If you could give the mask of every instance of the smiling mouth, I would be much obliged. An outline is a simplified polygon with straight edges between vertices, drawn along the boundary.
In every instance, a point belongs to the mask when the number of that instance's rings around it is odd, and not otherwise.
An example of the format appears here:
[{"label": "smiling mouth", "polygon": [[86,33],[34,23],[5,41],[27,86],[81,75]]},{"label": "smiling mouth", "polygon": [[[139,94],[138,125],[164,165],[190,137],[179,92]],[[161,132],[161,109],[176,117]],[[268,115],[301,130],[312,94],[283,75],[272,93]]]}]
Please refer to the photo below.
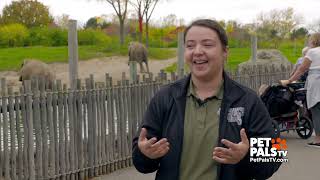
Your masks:
[{"label": "smiling mouth", "polygon": [[200,64],[204,64],[209,62],[206,60],[195,60],[191,61],[194,62],[192,63],[197,65]]}]

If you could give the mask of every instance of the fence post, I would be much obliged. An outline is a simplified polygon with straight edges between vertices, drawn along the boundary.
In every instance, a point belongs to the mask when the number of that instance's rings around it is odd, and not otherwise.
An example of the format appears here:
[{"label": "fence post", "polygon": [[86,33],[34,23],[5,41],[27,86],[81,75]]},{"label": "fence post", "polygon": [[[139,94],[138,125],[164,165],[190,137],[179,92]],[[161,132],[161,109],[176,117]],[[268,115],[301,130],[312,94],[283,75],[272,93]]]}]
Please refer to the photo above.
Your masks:
[{"label": "fence post", "polygon": [[34,152],[35,154],[34,147],[33,126],[33,112],[32,107],[33,101],[32,97],[33,95],[31,89],[31,81],[29,80],[25,81],[24,81],[26,96],[26,115],[27,115],[26,119],[27,123],[27,127],[25,129],[28,134],[27,133],[28,144],[25,145],[27,145],[28,161],[29,179],[36,179],[35,172],[35,163]]},{"label": "fence post", "polygon": [[178,35],[178,62],[177,67],[178,77],[179,79],[183,77],[184,73],[184,41],[183,36],[184,38],[184,34],[183,32],[179,32]]},{"label": "fence post", "polygon": [[[0,151],[0,179],[2,179],[3,169],[4,165],[3,164],[4,162],[3,157],[3,153],[1,149]],[[0,96],[4,96],[5,83],[5,79],[3,78],[1,78],[0,83]],[[0,137],[2,137],[2,126],[0,123]],[[0,147],[2,147],[2,142],[0,139]],[[0,105],[0,110],[2,107],[0,103]]]},{"label": "fence post", "polygon": [[1,87],[0,92],[0,96],[4,96],[5,95],[6,85],[6,79],[5,78],[1,78],[0,81],[0,89]]},{"label": "fence post", "polygon": [[70,88],[73,90],[75,90],[78,76],[78,49],[77,30],[77,21],[75,20],[69,20],[68,29],[68,45],[69,63],[69,74]]},{"label": "fence post", "polygon": [[251,58],[252,62],[256,62],[257,58],[257,36],[255,35],[251,35]]},{"label": "fence post", "polygon": [[8,89],[8,93],[9,97],[8,100],[9,116],[8,121],[9,119],[10,129],[10,145],[11,143],[10,150],[10,170],[11,168],[10,173],[11,179],[13,180],[17,179],[17,172],[16,167],[17,169],[16,162],[17,158],[16,147],[16,134],[14,112],[14,97],[12,87],[9,87]]},{"label": "fence post", "polygon": [[[1,79],[2,89],[2,100],[0,106],[2,106],[2,133],[4,134],[0,134],[0,138],[1,136],[3,139],[3,153],[0,145],[0,150],[2,155],[3,167],[0,168],[3,168],[4,178],[5,179],[10,179],[10,165],[9,142],[9,138],[8,134],[9,130],[9,121],[7,111],[8,113],[8,95],[6,86],[6,82],[5,78],[3,78]],[[0,179],[2,175],[1,173],[0,177]],[[0,127],[1,129],[1,125]]]}]

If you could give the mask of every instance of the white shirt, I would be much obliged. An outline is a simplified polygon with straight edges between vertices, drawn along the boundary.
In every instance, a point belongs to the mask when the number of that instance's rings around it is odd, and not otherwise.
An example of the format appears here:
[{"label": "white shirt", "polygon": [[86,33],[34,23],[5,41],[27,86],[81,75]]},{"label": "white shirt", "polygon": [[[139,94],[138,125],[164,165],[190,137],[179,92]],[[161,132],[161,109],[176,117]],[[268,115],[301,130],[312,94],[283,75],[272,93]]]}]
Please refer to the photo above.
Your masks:
[{"label": "white shirt", "polygon": [[[305,87],[307,87],[307,105],[309,109],[316,105],[319,101],[320,103],[320,73],[311,73],[313,74],[309,74],[307,80]],[[320,47],[316,47],[316,48],[309,49],[305,57],[306,57],[312,62],[309,69],[311,70],[314,69],[320,69]]]},{"label": "white shirt", "polygon": [[320,47],[315,47],[317,48],[313,48],[309,49],[305,57],[309,59],[312,62],[309,69],[320,69]]}]

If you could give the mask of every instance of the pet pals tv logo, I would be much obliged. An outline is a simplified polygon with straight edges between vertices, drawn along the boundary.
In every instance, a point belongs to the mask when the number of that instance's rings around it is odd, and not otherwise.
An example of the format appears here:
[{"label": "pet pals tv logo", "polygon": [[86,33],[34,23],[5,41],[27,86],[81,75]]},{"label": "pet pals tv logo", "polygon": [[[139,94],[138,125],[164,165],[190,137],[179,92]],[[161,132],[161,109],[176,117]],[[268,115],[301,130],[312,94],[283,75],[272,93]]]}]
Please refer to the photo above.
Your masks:
[{"label": "pet pals tv logo", "polygon": [[288,153],[287,148],[287,144],[285,139],[278,138],[274,139],[270,138],[250,138],[250,162],[288,162],[288,158],[287,157]]}]

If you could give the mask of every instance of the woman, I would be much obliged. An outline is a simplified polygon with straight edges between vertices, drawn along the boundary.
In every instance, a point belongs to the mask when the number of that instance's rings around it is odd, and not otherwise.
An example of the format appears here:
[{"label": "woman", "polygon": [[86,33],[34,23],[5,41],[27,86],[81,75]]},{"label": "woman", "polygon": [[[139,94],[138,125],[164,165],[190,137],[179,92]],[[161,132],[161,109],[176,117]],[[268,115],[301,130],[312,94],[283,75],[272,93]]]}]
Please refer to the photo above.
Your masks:
[{"label": "woman", "polygon": [[310,36],[309,40],[309,44],[310,48],[307,53],[302,64],[294,74],[287,80],[282,80],[281,83],[282,85],[286,85],[296,80],[309,68],[309,73],[306,84],[307,90],[307,107],[311,110],[314,127],[315,132],[316,136],[313,142],[308,143],[309,146],[316,147],[320,147],[320,33],[315,33]]},{"label": "woman", "polygon": [[274,132],[268,112],[256,93],[230,79],[223,69],[228,53],[228,41],[225,30],[215,21],[207,19],[201,19],[194,22],[186,28],[184,33],[185,49],[184,55],[191,72],[188,76],[161,88],[151,100],[146,112],[137,136],[133,139],[133,163],[138,171],[145,173],[157,171],[156,180],[210,180],[218,179],[222,180],[267,179],[280,167],[279,163],[261,163],[250,162],[249,149],[249,137],[272,137]]},{"label": "woman", "polygon": [[[298,59],[291,73],[290,72],[290,76],[291,76],[296,72],[298,68],[302,63],[306,54],[310,48],[311,47],[306,46],[308,47],[304,47],[302,50],[302,56],[298,58]],[[302,82],[305,82],[308,75],[308,71],[306,71],[298,80]]]}]

